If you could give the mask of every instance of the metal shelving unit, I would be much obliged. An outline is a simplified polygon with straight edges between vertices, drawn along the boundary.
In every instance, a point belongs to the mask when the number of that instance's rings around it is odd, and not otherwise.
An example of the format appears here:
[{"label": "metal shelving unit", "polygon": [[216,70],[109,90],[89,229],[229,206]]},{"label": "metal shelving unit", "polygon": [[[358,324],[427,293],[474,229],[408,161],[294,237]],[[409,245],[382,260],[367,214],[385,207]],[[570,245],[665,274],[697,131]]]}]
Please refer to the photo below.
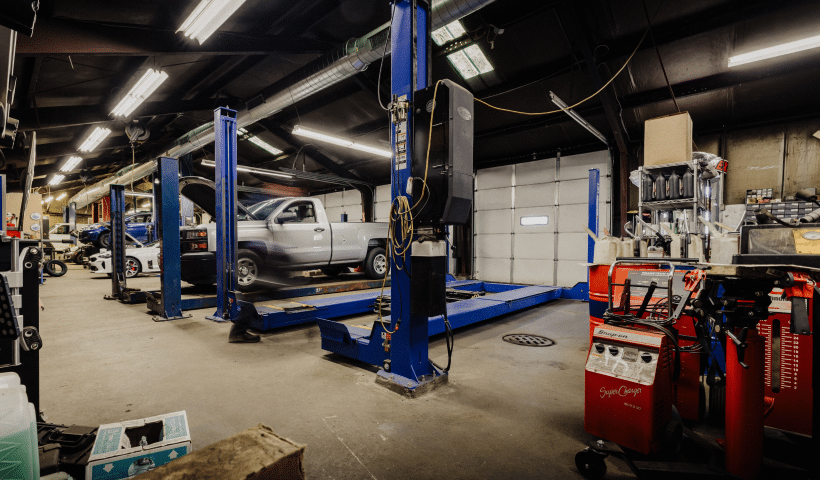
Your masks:
[{"label": "metal shelving unit", "polygon": [[[642,178],[639,183],[638,214],[642,217],[644,212],[650,211],[650,222],[654,224],[660,223],[662,213],[675,211],[688,210],[688,216],[690,232],[706,233],[705,225],[697,218],[700,209],[709,211],[709,221],[720,221],[720,213],[722,209],[723,185],[723,172],[714,178],[704,181],[699,179],[703,170],[696,159],[690,162],[678,162],[666,164],[638,167]],[[654,175],[675,171],[679,173],[686,168],[692,169],[694,180],[694,198],[689,198],[643,202],[643,176],[648,173]],[[641,231],[644,237],[649,237],[652,233],[645,232],[642,227]]]}]

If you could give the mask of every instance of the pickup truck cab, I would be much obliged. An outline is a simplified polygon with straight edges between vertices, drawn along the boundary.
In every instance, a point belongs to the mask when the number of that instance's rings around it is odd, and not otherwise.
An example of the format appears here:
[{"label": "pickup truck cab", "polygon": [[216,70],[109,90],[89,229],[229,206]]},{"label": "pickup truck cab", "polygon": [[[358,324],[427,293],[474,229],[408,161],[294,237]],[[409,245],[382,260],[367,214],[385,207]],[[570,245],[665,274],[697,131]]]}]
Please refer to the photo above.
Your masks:
[{"label": "pickup truck cab", "polygon": [[[131,215],[125,218],[125,227],[126,233],[142,243],[146,243],[152,240],[148,231],[153,231],[153,217],[151,212],[144,212]],[[111,239],[110,222],[104,223],[96,223],[79,232],[79,240],[81,243],[92,244],[102,248],[110,248]]]},{"label": "pickup truck cab", "polygon": [[48,233],[48,241],[52,241],[52,246],[56,252],[67,252],[73,245],[69,243],[60,243],[64,240],[72,240],[70,232],[70,225],[67,223],[60,223],[53,226]]},{"label": "pickup truck cab", "polygon": [[[238,207],[238,236],[237,267],[238,289],[246,291],[259,287],[259,281],[279,270],[293,271],[319,269],[329,276],[337,275],[349,267],[361,266],[370,278],[383,278],[387,273],[389,264],[385,253],[388,225],[384,223],[330,223],[320,199],[306,197],[284,197],[264,201],[248,207]],[[181,229],[181,279],[191,284],[212,284],[216,282],[216,223]],[[215,198],[212,181],[195,177],[181,178],[181,193],[212,215]]]}]

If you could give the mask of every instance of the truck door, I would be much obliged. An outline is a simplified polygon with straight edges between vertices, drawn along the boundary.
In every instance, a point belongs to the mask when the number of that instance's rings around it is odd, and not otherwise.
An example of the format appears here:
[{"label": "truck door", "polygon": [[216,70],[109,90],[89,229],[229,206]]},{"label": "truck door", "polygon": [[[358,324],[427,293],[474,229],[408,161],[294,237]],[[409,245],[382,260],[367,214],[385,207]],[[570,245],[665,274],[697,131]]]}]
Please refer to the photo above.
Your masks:
[{"label": "truck door", "polygon": [[269,248],[284,256],[284,262],[304,266],[321,266],[329,263],[331,254],[331,234],[328,224],[324,221],[320,222],[317,216],[317,210],[313,200],[296,200],[289,204],[268,223],[273,235],[273,244]]}]

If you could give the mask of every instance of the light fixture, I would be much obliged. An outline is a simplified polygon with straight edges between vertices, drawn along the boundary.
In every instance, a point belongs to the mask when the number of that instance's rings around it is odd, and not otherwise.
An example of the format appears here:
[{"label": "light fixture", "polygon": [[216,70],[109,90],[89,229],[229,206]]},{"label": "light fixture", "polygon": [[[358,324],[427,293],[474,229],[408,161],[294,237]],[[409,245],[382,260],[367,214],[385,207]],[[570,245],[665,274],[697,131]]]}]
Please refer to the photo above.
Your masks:
[{"label": "light fixture", "polygon": [[145,202],[141,205],[144,209],[145,208],[150,207],[151,206],[151,202],[149,201],[147,201]]},{"label": "light fixture", "polygon": [[729,68],[738,66],[780,56],[820,47],[820,35],[811,37],[771,47],[766,48],[743,54],[729,57],[728,64]]},{"label": "light fixture", "polygon": [[474,44],[450,54],[446,57],[458,71],[464,79],[469,79],[481,74],[487,73],[494,70],[494,68],[478,45]]},{"label": "light fixture", "polygon": [[247,140],[262,149],[265,150],[274,155],[278,155],[283,153],[283,151],[271,145],[255,136],[252,136],[247,130],[243,128],[239,128],[237,133],[241,135],[247,136]]},{"label": "light fixture", "polygon": [[336,145],[373,154],[388,158],[392,158],[392,151],[380,149],[353,142],[349,140],[342,139],[321,133],[305,129],[298,125],[294,127],[292,132],[294,135],[301,136]]},{"label": "light fixture", "polygon": [[66,197],[67,193],[65,191],[58,196],[57,195],[56,200],[61,200]]},{"label": "light fixture", "polygon": [[82,161],[82,158],[78,156],[72,156],[66,161],[60,169],[59,171],[68,172],[76,168],[78,164]]},{"label": "light fixture", "polygon": [[115,116],[128,116],[168,78],[168,74],[157,70],[149,69],[131,89],[126,95],[117,105],[111,113]]},{"label": "light fixture", "polygon": [[573,110],[569,109],[568,105],[564,102],[552,92],[550,92],[550,97],[552,102],[570,116],[574,120],[607,145],[609,144],[605,136],[590,124],[582,117]]},{"label": "light fixture", "polygon": [[218,28],[243,4],[245,0],[202,0],[192,13],[184,22],[176,32],[183,31],[186,36],[192,38],[196,38],[201,44]]},{"label": "light fixture", "polygon": [[46,203],[53,201],[52,200],[55,198],[52,196],[50,196],[46,198],[42,201]]},{"label": "light fixture", "polygon": [[51,180],[49,181],[48,185],[58,185],[65,177],[64,175],[58,174],[53,176]]},{"label": "light fixture", "polygon": [[111,132],[111,130],[107,128],[97,127],[89,136],[85,141],[80,147],[79,150],[85,152],[90,152],[94,150]]},{"label": "light fixture", "polygon": [[[262,169],[250,167],[237,166],[237,171],[260,174],[261,175],[266,175],[278,177],[289,178],[293,178],[292,175],[276,172],[269,170]],[[208,160],[203,160],[201,165],[215,168],[215,162]]]},{"label": "light fixture", "polygon": [[127,196],[142,197],[149,198],[153,198],[153,194],[149,192],[124,191],[126,192],[123,193]]},{"label": "light fixture", "polygon": [[459,20],[453,22],[432,32],[432,38],[436,45],[440,46],[448,42],[458,38],[466,34],[466,32]]}]

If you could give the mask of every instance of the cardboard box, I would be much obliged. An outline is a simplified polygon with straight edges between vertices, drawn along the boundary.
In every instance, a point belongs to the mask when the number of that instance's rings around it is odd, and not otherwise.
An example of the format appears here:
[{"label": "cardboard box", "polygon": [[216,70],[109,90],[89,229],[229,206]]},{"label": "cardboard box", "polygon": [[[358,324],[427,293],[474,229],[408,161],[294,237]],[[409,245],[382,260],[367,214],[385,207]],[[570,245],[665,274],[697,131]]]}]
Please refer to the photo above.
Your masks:
[{"label": "cardboard box", "polygon": [[165,464],[191,451],[191,442],[186,413],[182,411],[143,419],[100,426],[86,469],[86,480],[115,480],[132,477]]},{"label": "cardboard box", "polygon": [[644,161],[644,166],[661,165],[671,163],[692,161],[692,121],[687,111],[681,113],[650,119],[645,122]]}]

